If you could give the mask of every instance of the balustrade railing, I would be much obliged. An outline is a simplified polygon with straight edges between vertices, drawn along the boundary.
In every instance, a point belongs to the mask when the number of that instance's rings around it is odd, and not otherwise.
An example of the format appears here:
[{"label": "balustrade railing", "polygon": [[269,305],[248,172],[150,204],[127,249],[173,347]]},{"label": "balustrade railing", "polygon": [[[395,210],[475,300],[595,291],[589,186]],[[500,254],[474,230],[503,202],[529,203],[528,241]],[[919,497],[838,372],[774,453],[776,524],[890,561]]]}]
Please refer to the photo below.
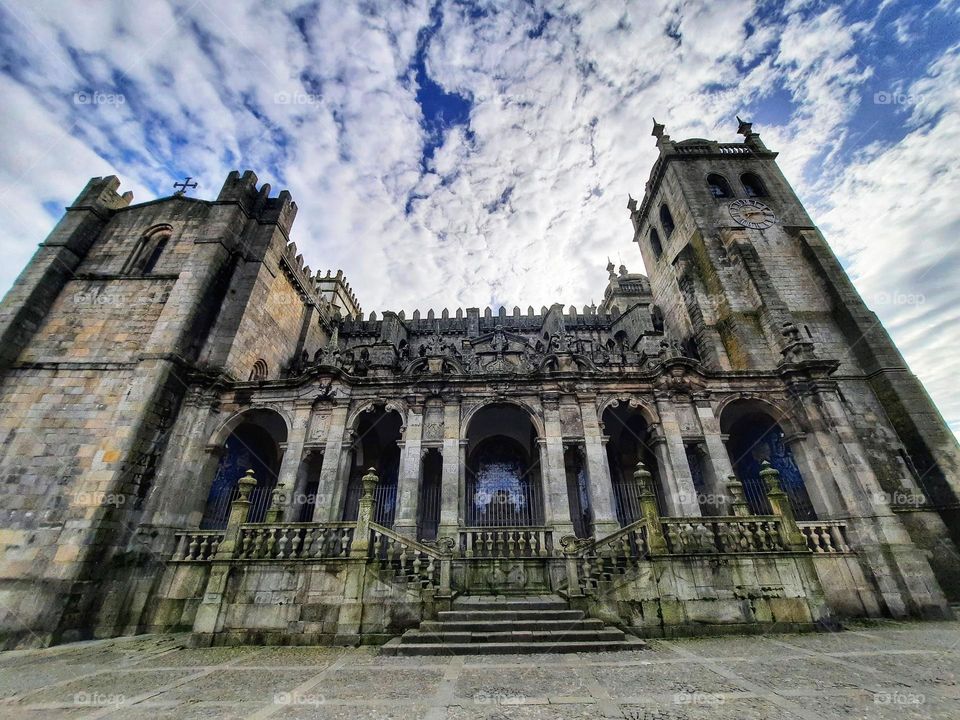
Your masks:
[{"label": "balustrade railing", "polygon": [[442,538],[429,545],[419,542],[378,524],[370,522],[369,560],[379,563],[381,568],[393,570],[397,577],[418,582],[424,587],[437,587],[449,593],[449,564],[454,544],[453,538]]},{"label": "balustrade railing", "polygon": [[823,520],[819,521],[806,521],[797,523],[799,529],[805,538],[808,548],[816,554],[832,553],[832,554],[852,552],[846,537],[846,523],[842,521],[834,521]]},{"label": "balustrade railing", "polygon": [[236,548],[235,557],[239,559],[278,559],[283,560],[306,559],[326,559],[345,558],[349,556],[355,528],[355,523],[342,522],[321,524],[305,523],[257,524],[246,524],[241,526]]},{"label": "balustrade railing", "polygon": [[175,533],[175,549],[171,560],[176,562],[183,561],[206,561],[212,559],[224,537],[223,531],[197,530],[199,531],[185,531]]},{"label": "balustrade railing", "polygon": [[784,539],[780,516],[750,516],[744,517],[665,518],[661,520],[668,553],[683,554],[739,553],[784,551],[789,549]]},{"label": "balustrade railing", "polygon": [[646,519],[641,519],[605,537],[593,541],[580,539],[570,536],[562,538],[560,542],[566,556],[568,589],[577,589],[581,592],[588,592],[597,588],[601,580],[609,580],[626,574],[638,565],[649,553]]},{"label": "balustrade railing", "polygon": [[530,527],[502,528],[481,527],[460,529],[459,550],[463,557],[470,558],[541,558],[553,555],[553,544],[552,529],[545,527]]}]

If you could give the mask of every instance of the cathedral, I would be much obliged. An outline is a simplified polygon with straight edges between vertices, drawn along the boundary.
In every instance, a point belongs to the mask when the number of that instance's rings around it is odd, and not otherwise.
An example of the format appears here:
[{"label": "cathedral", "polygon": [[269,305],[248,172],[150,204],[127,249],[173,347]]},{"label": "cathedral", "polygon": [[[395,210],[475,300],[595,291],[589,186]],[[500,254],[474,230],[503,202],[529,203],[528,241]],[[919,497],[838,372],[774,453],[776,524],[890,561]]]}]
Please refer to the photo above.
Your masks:
[{"label": "cathedral", "polygon": [[957,441],[873,312],[868,309],[750,122],[739,121],[740,141],[673,140],[654,122],[658,154],[640,199],[626,204],[633,239],[648,275],[609,265],[601,305],[364,312],[342,271],[312,271],[289,238],[298,207],[285,189],[276,195],[250,171],[229,173],[216,199],[172,195],[137,204],[114,176],[91,179],[37,251],[0,306],[0,636],[6,649],[145,632],[188,631],[194,644],[380,644],[390,653],[572,651],[642,645],[643,638],[833,628],[852,618],[945,618],[960,599],[960,451]]}]

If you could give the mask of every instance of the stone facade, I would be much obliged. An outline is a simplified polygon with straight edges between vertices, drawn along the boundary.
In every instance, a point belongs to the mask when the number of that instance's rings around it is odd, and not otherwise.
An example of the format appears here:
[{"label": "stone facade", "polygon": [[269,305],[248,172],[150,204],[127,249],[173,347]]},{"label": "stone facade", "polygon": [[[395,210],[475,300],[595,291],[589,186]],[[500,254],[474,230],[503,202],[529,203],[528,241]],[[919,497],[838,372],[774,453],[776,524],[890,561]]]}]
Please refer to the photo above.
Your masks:
[{"label": "stone facade", "polygon": [[215,201],[174,196],[136,205],[115,178],[94,178],[71,205],[0,306],[0,473],[3,477],[0,621],[7,646],[187,627],[203,642],[379,642],[447,607],[456,594],[560,592],[572,606],[644,635],[815,627],[851,616],[941,617],[960,596],[958,445],[875,316],[863,303],[750,123],[740,123],[743,142],[673,141],[655,124],[659,154],[641,202],[629,201],[630,220],[649,277],[611,266],[601,306],[363,313],[342,273],[313,274],[288,238],[297,209],[286,190],[274,198],[252,173],[231,173]]}]

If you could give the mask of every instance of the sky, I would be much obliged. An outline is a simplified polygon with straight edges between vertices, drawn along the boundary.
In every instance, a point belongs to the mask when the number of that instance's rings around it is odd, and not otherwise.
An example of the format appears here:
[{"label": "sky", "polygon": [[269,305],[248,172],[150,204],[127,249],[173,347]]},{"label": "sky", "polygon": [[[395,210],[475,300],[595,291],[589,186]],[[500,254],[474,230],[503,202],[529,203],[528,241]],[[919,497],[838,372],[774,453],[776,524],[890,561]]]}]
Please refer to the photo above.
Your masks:
[{"label": "sky", "polygon": [[629,194],[640,198],[656,152],[650,129],[655,116],[675,141],[691,136],[736,142],[736,114],[753,122],[870,307],[876,311],[956,432],[960,432],[960,248],[960,4],[954,1],[813,2],[556,0],[307,2],[295,3],[202,0],[98,3],[0,0],[0,252],[0,292],[4,292],[89,177],[116,174],[138,203],[171,194],[173,181],[192,175],[199,184],[193,196],[214,199],[229,170],[252,169],[276,191],[287,187],[300,208],[291,236],[312,269],[343,269],[365,311],[470,307],[596,303],[602,298],[608,257],[634,271],[643,269],[625,205]]}]

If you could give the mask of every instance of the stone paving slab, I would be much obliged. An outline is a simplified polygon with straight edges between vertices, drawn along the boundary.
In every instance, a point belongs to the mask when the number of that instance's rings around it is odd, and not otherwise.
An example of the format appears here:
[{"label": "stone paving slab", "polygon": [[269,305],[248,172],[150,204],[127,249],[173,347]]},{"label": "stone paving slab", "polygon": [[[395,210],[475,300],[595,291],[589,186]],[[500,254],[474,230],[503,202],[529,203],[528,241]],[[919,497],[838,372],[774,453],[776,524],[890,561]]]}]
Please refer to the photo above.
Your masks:
[{"label": "stone paving slab", "polygon": [[185,636],[143,636],[0,654],[0,718],[67,720],[106,718],[113,720],[309,719],[354,720],[559,720],[586,718],[629,720],[831,720],[835,718],[865,718],[883,720],[958,720],[960,713],[960,622],[919,623],[885,622],[839,633],[655,640],[645,651],[558,655],[551,654],[454,657],[383,657],[373,648],[277,647],[187,648]]}]

